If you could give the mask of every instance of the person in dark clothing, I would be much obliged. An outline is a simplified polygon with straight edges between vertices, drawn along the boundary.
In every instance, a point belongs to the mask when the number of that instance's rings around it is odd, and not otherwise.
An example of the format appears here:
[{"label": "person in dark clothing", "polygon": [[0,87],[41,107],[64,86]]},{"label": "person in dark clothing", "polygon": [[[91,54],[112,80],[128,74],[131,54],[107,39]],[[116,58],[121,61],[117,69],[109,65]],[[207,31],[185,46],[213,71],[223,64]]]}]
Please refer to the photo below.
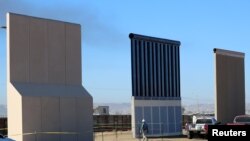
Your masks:
[{"label": "person in dark clothing", "polygon": [[146,136],[148,132],[148,126],[145,120],[143,119],[142,118],[142,122],[140,130],[140,134],[142,134],[143,140],[143,141],[147,141],[147,136]]}]

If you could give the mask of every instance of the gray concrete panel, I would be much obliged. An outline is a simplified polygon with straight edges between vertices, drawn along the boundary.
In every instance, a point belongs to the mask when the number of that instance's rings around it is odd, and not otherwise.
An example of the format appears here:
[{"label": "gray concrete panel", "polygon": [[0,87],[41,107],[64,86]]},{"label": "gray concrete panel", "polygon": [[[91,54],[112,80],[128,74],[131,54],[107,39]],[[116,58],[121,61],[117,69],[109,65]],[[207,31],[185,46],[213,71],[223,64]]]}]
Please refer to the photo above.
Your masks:
[{"label": "gray concrete panel", "polygon": [[29,66],[29,61],[28,63],[29,57],[29,18],[27,17],[22,17],[14,15],[10,16],[9,17],[9,28],[7,28],[8,32],[9,40],[9,46],[11,46],[9,53],[11,53],[9,61],[10,81],[19,82],[28,82],[29,77],[28,79],[29,74],[28,70]]},{"label": "gray concrete panel", "polygon": [[[35,99],[32,97],[22,97],[23,112],[23,122],[26,126],[23,129],[24,132],[27,133],[33,132],[37,131],[37,132],[41,131],[41,124],[43,124],[39,121],[41,121],[41,110],[42,110],[41,106],[41,102],[40,98]],[[32,115],[29,114],[32,113]]]},{"label": "gray concrete panel", "polygon": [[29,79],[31,83],[44,83],[48,82],[48,55],[47,36],[47,23],[45,20],[34,18],[30,18],[30,33],[29,38],[30,36],[30,40],[29,45],[30,43],[29,52]]},{"label": "gray concrete panel", "polygon": [[65,84],[66,80],[64,79],[66,79],[65,74],[66,76],[66,59],[65,40],[66,42],[65,33],[65,24],[61,22],[53,21],[49,21],[47,22],[48,26],[48,47],[49,53],[48,57],[49,65],[49,83],[54,84]]},{"label": "gray concrete panel", "polygon": [[[62,131],[69,132],[74,132],[74,131],[76,128],[76,124],[75,120],[69,120],[72,119],[76,119],[76,98],[71,98],[73,97],[69,98],[61,97],[60,100],[60,106],[61,122],[63,123],[61,127]],[[71,106],[68,105],[73,105]]]},{"label": "gray concrete panel", "polygon": [[68,25],[70,24],[66,25],[66,84],[74,84],[81,85],[82,79],[82,74],[81,76],[82,71],[81,66],[81,29],[80,25],[74,24]]},{"label": "gray concrete panel", "polygon": [[[41,104],[42,111],[42,115],[41,119],[42,125],[42,131],[45,132],[61,132],[60,121],[61,123],[60,112],[60,98],[58,97],[43,97],[41,98],[42,106]],[[60,141],[60,135],[44,135],[43,137],[42,135],[42,140],[47,141]]]},{"label": "gray concrete panel", "polygon": [[[93,140],[92,118],[93,101],[90,95],[81,84],[81,36],[80,25],[57,21],[31,17],[10,13],[8,16],[7,23],[8,27],[7,34],[7,46],[8,50],[7,69],[8,116],[8,133],[10,137],[18,141],[66,141]],[[73,135],[58,134],[60,132],[73,132],[78,134]],[[41,132],[43,133],[28,135],[21,135],[27,133]],[[51,134],[47,132],[57,132],[57,134]],[[66,77],[68,81],[66,83]]]},{"label": "gray concrete panel", "polygon": [[[61,131],[64,132],[73,132],[78,133],[76,132],[75,132],[77,128],[77,124],[76,119],[77,119],[76,106],[76,98],[69,98],[61,97],[60,100],[60,109],[61,125]],[[77,139],[77,135],[61,135],[64,136],[61,141],[66,141],[73,140],[73,141]],[[72,106],[69,106],[70,105]]]},{"label": "gray concrete panel", "polygon": [[[42,112],[41,103],[41,99],[39,98],[34,99],[33,97],[22,97],[22,102],[23,108],[22,106],[23,124],[26,126],[23,126],[23,131],[24,133],[28,133],[41,132],[42,130],[41,116]],[[41,141],[41,136],[31,135],[27,136],[23,136],[23,140],[34,140]]]},{"label": "gray concrete panel", "polygon": [[86,97],[82,98],[77,98],[76,102],[77,108],[77,129],[79,133],[78,138],[78,139],[82,139],[92,141],[93,139],[93,120],[93,101],[92,97]]}]

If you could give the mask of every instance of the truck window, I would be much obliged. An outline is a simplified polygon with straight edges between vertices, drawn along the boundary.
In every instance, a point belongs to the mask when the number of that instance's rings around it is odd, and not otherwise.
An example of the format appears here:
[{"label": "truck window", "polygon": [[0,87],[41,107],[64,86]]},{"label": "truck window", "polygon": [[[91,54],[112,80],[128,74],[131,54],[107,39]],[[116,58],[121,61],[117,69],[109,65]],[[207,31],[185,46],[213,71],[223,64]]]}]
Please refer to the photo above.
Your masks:
[{"label": "truck window", "polygon": [[196,124],[212,124],[212,120],[210,119],[197,119]]},{"label": "truck window", "polygon": [[248,123],[249,122],[250,124],[250,117],[238,117],[238,119],[237,117],[235,121],[241,123]]}]

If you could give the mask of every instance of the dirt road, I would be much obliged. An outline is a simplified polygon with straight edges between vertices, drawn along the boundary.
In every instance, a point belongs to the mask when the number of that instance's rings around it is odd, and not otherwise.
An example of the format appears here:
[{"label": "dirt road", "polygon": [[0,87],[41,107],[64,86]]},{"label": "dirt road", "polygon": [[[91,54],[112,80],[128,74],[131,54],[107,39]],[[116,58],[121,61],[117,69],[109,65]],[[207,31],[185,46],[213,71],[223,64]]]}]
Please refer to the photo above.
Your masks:
[{"label": "dirt road", "polygon": [[[132,137],[132,133],[129,131],[125,131],[127,132],[109,132],[99,133],[95,133],[94,137],[95,141],[142,141],[142,139],[135,139]],[[191,139],[187,139],[186,136],[181,136],[179,137],[173,137],[169,138],[171,137],[157,138],[149,138],[148,141],[206,141],[206,139],[197,138]]]}]

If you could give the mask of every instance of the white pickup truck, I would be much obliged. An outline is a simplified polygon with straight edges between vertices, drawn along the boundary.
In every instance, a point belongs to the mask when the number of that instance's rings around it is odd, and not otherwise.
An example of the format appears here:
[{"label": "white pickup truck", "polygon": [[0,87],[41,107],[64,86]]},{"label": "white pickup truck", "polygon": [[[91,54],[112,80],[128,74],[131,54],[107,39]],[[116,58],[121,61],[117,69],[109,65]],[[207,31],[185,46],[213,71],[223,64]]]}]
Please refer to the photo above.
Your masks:
[{"label": "white pickup truck", "polygon": [[185,126],[187,137],[190,139],[192,139],[195,135],[202,136],[206,137],[208,132],[208,125],[213,125],[218,124],[218,123],[215,118],[211,117],[200,117],[196,119],[195,123],[191,124],[186,124]]}]

